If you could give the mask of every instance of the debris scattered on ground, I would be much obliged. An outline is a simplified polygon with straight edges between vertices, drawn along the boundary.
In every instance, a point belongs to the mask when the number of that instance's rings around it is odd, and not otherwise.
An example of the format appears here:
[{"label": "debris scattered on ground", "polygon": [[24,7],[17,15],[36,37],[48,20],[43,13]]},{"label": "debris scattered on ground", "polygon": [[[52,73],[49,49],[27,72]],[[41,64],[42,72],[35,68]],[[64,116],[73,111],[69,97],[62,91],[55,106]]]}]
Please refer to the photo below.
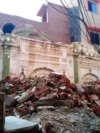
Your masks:
[{"label": "debris scattered on ground", "polygon": [[[6,111],[5,115],[14,115],[17,117],[28,118],[32,119],[32,115],[37,111],[36,115],[39,115],[42,126],[44,131],[41,132],[46,133],[95,133],[99,133],[100,129],[100,125],[97,123],[100,123],[99,119],[100,115],[100,81],[90,82],[92,83],[86,84],[78,84],[80,83],[75,84],[71,83],[69,79],[64,75],[59,74],[55,73],[51,73],[46,77],[35,77],[25,78],[21,80],[18,77],[12,78],[8,76],[4,78],[4,79],[0,81],[0,91],[4,92],[5,94],[5,99]],[[50,116],[48,113],[46,112],[50,112]],[[62,110],[63,107],[63,112]],[[44,112],[45,109],[45,114]],[[41,116],[40,114],[41,111]]]}]

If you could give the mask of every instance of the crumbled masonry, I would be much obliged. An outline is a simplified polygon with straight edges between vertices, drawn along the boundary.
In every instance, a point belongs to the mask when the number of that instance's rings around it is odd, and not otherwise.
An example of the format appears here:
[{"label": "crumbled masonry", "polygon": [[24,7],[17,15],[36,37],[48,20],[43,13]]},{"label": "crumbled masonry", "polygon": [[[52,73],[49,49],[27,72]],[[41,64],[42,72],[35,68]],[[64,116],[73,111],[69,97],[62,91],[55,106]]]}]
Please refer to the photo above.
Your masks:
[{"label": "crumbled masonry", "polygon": [[75,84],[71,83],[69,79],[64,75],[62,75],[55,73],[51,73],[46,77],[33,77],[25,78],[21,80],[18,77],[12,78],[8,76],[4,78],[4,79],[0,81],[0,91],[4,92],[6,96],[5,99],[5,115],[7,116],[12,115],[33,121],[35,120],[40,122],[41,123],[42,131],[44,133],[99,133],[100,131],[100,81],[95,81],[88,84],[81,84],[79,83]]}]

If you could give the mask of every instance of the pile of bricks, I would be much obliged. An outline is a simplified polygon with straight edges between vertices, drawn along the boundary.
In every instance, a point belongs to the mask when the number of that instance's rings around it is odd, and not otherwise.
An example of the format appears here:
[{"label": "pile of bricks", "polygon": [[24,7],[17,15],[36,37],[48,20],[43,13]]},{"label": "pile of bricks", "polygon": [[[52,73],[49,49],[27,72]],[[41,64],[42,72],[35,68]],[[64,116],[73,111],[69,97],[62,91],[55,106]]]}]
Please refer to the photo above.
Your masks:
[{"label": "pile of bricks", "polygon": [[0,81],[0,91],[4,92],[6,95],[5,99],[6,111],[6,115],[18,115],[21,117],[31,113],[35,111],[37,111],[38,106],[66,106],[70,108],[78,107],[82,107],[86,106],[96,113],[98,115],[100,115],[100,81],[96,81],[89,84],[83,85],[85,84],[78,84],[80,83],[75,84],[71,83],[69,79],[64,75],[59,74],[55,73],[51,73],[47,76],[49,77],[43,77],[25,78],[21,80],[18,78],[10,78],[9,76]]}]

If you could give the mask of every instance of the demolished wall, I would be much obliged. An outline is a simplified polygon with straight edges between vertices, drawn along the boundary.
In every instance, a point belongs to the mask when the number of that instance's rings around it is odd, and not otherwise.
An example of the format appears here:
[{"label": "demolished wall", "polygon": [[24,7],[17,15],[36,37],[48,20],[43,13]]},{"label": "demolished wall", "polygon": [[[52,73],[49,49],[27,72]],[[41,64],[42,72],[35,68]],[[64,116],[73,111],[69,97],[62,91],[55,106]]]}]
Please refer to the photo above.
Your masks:
[{"label": "demolished wall", "polygon": [[42,133],[62,133],[60,132],[67,133],[65,132],[72,133],[76,133],[74,132],[81,133],[99,133],[100,131],[100,118],[99,120],[100,114],[100,81],[93,82],[90,84],[85,85],[83,84],[75,84],[71,83],[69,79],[63,75],[61,75],[53,72],[48,75],[48,77],[44,77],[24,78],[23,80],[19,80],[16,76],[16,78],[7,77],[0,81],[0,91],[5,92],[5,116],[9,116],[11,115],[25,119],[29,119],[33,122],[38,122],[38,124],[43,124],[41,125],[42,129]]}]

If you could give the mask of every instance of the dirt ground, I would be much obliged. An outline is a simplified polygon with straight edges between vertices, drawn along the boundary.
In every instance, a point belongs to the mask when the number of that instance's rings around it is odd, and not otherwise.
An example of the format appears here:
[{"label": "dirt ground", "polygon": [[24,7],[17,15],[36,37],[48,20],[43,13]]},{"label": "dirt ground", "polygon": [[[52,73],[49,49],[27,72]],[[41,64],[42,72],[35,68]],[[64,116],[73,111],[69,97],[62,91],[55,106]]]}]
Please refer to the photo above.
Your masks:
[{"label": "dirt ground", "polygon": [[50,110],[44,109],[36,113],[33,113],[30,119],[32,121],[38,121],[42,126],[41,125],[42,129],[42,132],[45,133],[100,133],[100,117],[96,115],[93,111],[88,108],[78,108],[70,109],[66,107],[62,107],[58,108],[58,107],[54,109],[56,110]]}]

